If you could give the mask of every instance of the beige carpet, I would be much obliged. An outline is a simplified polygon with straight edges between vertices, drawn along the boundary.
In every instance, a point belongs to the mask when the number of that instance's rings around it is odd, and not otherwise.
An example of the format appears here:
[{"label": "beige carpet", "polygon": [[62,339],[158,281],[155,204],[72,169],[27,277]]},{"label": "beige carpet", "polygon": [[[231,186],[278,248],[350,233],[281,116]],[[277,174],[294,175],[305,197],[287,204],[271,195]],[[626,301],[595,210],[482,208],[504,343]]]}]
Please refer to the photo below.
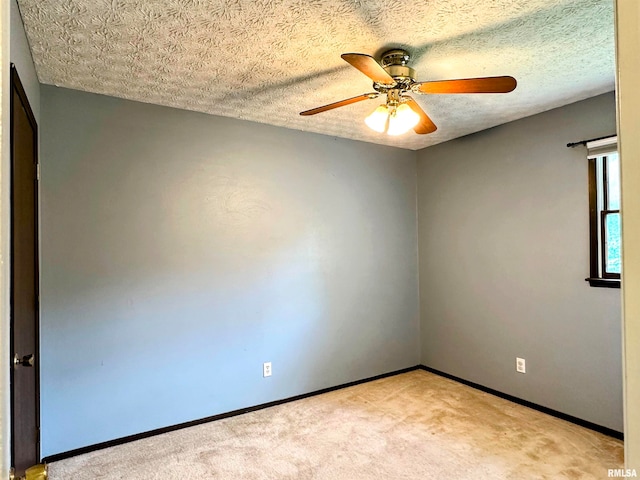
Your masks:
[{"label": "beige carpet", "polygon": [[446,479],[607,479],[607,469],[623,467],[623,442],[423,371],[407,373],[243,415],[177,431],[53,463],[49,470],[51,480],[149,480],[222,479],[226,480],[291,479],[335,480]]}]

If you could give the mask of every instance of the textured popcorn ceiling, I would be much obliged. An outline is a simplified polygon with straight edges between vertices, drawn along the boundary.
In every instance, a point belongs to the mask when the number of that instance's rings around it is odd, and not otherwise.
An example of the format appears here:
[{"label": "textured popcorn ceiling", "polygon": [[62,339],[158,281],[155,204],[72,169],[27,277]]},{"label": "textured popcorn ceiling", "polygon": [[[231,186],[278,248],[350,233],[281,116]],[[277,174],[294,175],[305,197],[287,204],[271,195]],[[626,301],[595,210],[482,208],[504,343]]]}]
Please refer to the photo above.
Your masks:
[{"label": "textured popcorn ceiling", "polygon": [[[18,0],[40,81],[70,88],[375,143],[417,149],[612,90],[614,86],[613,0],[194,0]],[[518,81],[518,88],[510,94],[442,95],[413,95],[439,128],[434,134],[418,135],[412,132],[396,138],[374,132],[365,127],[363,119],[381,100],[369,100],[309,117],[298,116],[300,111],[372,91],[371,81],[340,58],[340,53],[355,52],[375,55],[398,45],[411,51],[418,81],[512,74]]]}]

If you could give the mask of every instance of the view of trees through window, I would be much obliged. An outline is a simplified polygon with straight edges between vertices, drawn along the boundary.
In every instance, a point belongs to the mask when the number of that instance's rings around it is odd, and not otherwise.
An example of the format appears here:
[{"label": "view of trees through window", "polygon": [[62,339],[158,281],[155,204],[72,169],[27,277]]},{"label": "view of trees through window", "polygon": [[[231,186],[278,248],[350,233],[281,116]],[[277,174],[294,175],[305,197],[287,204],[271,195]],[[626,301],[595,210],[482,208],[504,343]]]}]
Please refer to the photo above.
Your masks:
[{"label": "view of trees through window", "polygon": [[606,243],[606,272],[613,273],[621,274],[620,231],[620,214],[616,213],[607,215],[606,228],[606,235],[605,239]]}]

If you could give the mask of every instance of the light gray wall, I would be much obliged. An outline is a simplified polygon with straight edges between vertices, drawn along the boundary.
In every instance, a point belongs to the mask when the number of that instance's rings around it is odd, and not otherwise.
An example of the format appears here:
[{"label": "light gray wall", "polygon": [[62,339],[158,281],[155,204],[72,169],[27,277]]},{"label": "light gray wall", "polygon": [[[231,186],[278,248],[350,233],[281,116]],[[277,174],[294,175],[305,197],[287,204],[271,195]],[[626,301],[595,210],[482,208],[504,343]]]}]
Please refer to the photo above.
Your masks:
[{"label": "light gray wall", "polygon": [[[419,312],[417,278],[416,155],[412,152],[51,87],[42,86],[42,398],[43,452],[45,456],[95,443],[287,397],[415,365],[419,362]],[[262,362],[273,361],[273,377],[262,379]]]},{"label": "light gray wall", "polygon": [[[418,158],[418,202],[422,364],[616,430],[622,431],[622,402],[620,289],[591,288],[584,280],[589,274],[587,161],[585,148],[566,148],[567,143],[616,133],[614,94],[610,93],[422,150]],[[515,356],[527,359],[527,374],[515,372]]]},{"label": "light gray wall", "polygon": [[17,71],[26,93],[32,110],[37,123],[39,123],[40,115],[40,86],[33,62],[29,45],[24,28],[17,2],[17,0],[10,0],[10,61],[15,64]]}]

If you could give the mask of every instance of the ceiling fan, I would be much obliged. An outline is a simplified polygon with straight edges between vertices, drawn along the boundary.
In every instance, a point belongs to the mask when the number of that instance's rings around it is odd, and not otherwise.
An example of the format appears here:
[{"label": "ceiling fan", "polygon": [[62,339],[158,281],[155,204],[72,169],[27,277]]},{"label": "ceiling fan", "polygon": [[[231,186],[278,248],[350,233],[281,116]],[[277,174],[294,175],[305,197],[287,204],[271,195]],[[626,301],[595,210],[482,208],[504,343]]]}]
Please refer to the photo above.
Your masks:
[{"label": "ceiling fan", "polygon": [[410,56],[407,51],[400,49],[392,49],[381,54],[380,63],[370,55],[355,53],[343,53],[340,57],[373,80],[373,92],[364,94],[301,112],[300,115],[305,116],[313,115],[357,102],[376,98],[381,95],[386,95],[386,102],[378,107],[365,119],[365,123],[373,130],[391,135],[401,135],[412,128],[417,134],[427,134],[436,131],[437,127],[415,100],[406,93],[411,92],[418,94],[495,93],[505,93],[513,91],[517,84],[515,78],[508,76],[501,76],[450,80],[415,82],[415,70],[408,66]]}]

